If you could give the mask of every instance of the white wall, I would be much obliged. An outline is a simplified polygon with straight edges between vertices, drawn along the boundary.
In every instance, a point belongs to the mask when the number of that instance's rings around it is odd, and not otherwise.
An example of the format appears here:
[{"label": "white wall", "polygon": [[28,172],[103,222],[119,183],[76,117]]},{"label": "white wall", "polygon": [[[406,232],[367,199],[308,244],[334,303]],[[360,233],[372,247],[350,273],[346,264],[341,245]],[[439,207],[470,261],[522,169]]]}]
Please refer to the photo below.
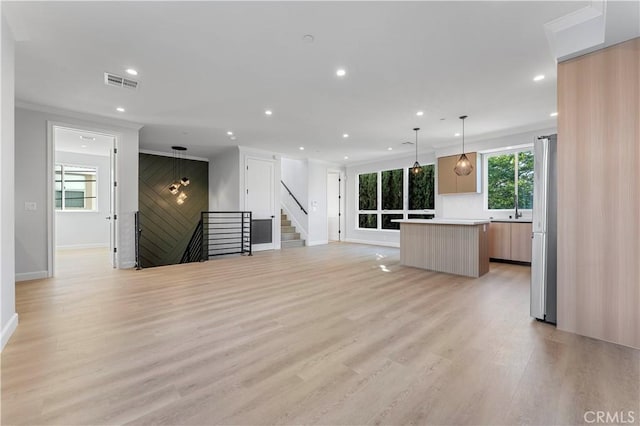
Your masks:
[{"label": "white wall", "polygon": [[110,242],[110,224],[106,217],[110,215],[110,157],[106,156],[91,155],[69,152],[55,151],[56,163],[86,166],[97,168],[97,204],[98,210],[94,212],[82,211],[56,211],[56,226],[55,239],[57,248],[76,248],[99,247],[108,247]]},{"label": "white wall", "polygon": [[[347,180],[346,237],[347,241],[394,246],[399,247],[399,231],[391,230],[357,230],[358,193],[357,184],[357,174],[375,172],[382,170],[411,167],[416,158],[412,156],[407,156],[357,164],[347,167]],[[440,195],[436,193],[435,202],[436,217],[457,218],[505,218],[513,212],[490,212],[485,209],[484,194],[484,183],[480,194]],[[533,143],[535,137],[555,133],[557,129],[547,128],[540,130],[500,137],[479,140],[466,143],[464,148],[468,152],[478,152],[502,149]],[[455,145],[437,149],[433,152],[423,154],[419,156],[419,162],[424,165],[436,163],[436,158],[460,153],[461,146]],[[436,174],[436,191],[437,189],[437,172]],[[485,173],[482,171],[483,180]]]},{"label": "white wall", "polygon": [[240,175],[242,167],[240,163],[240,155],[238,147],[234,147],[214,157],[209,159],[209,209],[212,211],[236,211],[243,210],[244,206],[240,202]]},{"label": "white wall", "polygon": [[15,76],[15,45],[13,36],[3,14],[0,19],[1,46],[0,89],[1,102],[0,107],[0,183],[0,282],[0,351],[2,350],[17,327],[18,319],[15,309],[15,247],[14,224],[15,218],[14,207],[14,151],[15,147],[14,128],[14,98]]},{"label": "white wall", "polygon": [[[117,201],[118,222],[117,245],[118,250],[117,263],[118,268],[133,267],[135,263],[134,242],[134,214],[138,207],[138,163],[139,125],[95,116],[28,104],[20,103],[16,109],[16,159],[16,195],[15,199],[16,219],[16,276],[20,279],[32,279],[46,276],[51,262],[47,252],[49,234],[53,226],[53,216],[49,213],[48,204],[52,202],[53,193],[48,186],[48,155],[54,155],[48,137],[48,127],[51,123],[116,135],[118,151],[117,181],[119,182]],[[36,202],[36,211],[25,211],[25,202]]]},{"label": "white wall", "polygon": [[[309,189],[308,184],[308,164],[307,160],[292,159],[283,157],[281,160],[282,180],[295,196],[303,207],[308,211],[308,193]],[[308,240],[308,214],[304,213],[282,185],[278,181],[278,186],[280,189],[282,206],[285,211],[296,227],[296,231],[300,233],[303,239]]]}]

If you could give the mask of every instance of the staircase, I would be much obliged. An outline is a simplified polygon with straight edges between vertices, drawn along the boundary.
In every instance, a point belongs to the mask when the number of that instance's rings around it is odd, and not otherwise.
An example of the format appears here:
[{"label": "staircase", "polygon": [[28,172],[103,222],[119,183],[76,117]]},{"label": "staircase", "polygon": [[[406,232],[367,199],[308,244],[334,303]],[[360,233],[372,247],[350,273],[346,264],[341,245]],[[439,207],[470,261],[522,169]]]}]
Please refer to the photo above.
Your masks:
[{"label": "staircase", "polygon": [[302,247],[305,245],[305,241],[300,238],[300,234],[296,231],[295,226],[292,226],[291,221],[281,208],[281,247],[282,249],[294,247]]}]

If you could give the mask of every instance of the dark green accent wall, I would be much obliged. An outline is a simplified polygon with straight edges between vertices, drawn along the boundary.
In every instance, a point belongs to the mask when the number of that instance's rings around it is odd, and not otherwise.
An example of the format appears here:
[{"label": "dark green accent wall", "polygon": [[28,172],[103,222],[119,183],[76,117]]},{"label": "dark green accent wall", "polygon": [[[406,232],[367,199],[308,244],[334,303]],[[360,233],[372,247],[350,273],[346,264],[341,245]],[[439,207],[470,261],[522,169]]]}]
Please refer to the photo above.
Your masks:
[{"label": "dark green accent wall", "polygon": [[142,267],[160,266],[179,263],[191,237],[200,219],[200,212],[208,210],[208,163],[202,161],[180,159],[181,174],[189,177],[191,182],[189,186],[180,188],[188,197],[182,205],[176,204],[177,196],[170,193],[168,187],[178,176],[174,174],[174,158],[140,153],[139,158],[139,200],[140,222],[142,232],[140,238],[140,258]]}]

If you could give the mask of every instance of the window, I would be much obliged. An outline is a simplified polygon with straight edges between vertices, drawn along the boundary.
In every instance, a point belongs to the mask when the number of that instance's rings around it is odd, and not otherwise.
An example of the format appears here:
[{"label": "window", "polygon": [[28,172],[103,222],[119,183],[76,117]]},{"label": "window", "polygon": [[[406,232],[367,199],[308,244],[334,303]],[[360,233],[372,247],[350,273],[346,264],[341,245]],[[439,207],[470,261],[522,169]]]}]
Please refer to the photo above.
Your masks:
[{"label": "window", "polygon": [[434,211],[435,165],[423,166],[423,172],[417,175],[411,174],[411,168],[387,170],[374,173],[358,174],[358,228],[363,229],[386,230],[399,230],[400,226],[392,220],[407,218],[432,218]]},{"label": "window", "polygon": [[378,188],[377,185],[378,177],[378,173],[371,173],[359,175],[359,208],[360,212],[359,217],[359,228],[377,228],[377,214],[366,213],[369,211],[377,211]]},{"label": "window", "polygon": [[381,226],[382,229],[399,229],[399,223],[392,222],[392,220],[399,219],[403,219],[404,189],[404,169],[381,171],[381,178],[382,210],[383,210]]},{"label": "window", "polygon": [[97,211],[97,171],[96,167],[74,166],[56,164],[55,169],[55,206],[56,210],[71,211]]},{"label": "window", "polygon": [[527,150],[512,152],[491,154],[487,156],[487,162],[486,166],[487,172],[487,207],[489,210],[514,209],[516,197],[517,197],[519,209],[531,209],[533,202],[533,171],[534,155],[532,151]]}]

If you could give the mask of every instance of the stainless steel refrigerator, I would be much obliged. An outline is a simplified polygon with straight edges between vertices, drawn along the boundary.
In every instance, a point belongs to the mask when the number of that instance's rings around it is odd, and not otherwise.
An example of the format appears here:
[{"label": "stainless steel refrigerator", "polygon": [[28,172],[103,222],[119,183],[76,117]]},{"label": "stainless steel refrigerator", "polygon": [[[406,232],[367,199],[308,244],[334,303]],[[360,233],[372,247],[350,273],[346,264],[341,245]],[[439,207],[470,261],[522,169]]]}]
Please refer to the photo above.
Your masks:
[{"label": "stainless steel refrigerator", "polygon": [[556,287],[557,267],[557,134],[538,138],[534,143],[534,191],[532,219],[533,221],[530,313],[533,318],[555,324],[557,320],[557,291]]}]

